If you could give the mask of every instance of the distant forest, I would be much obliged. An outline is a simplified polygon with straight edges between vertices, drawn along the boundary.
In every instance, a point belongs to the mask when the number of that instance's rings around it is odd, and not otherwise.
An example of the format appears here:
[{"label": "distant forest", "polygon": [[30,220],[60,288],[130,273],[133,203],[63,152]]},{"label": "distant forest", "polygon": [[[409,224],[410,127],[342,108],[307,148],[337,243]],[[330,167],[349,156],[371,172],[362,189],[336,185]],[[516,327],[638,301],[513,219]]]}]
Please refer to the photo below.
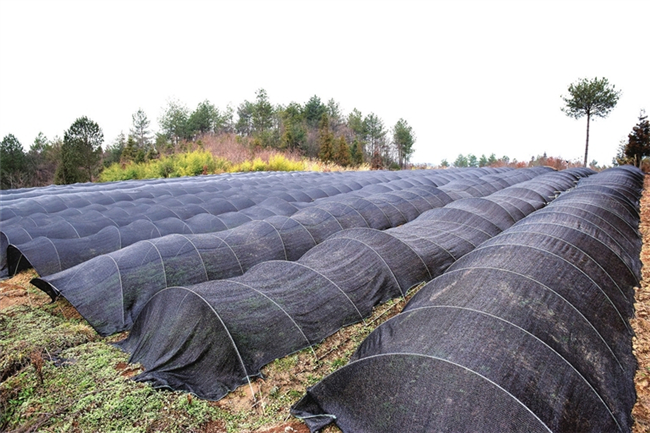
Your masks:
[{"label": "distant forest", "polygon": [[314,159],[344,167],[357,167],[364,163],[374,169],[384,168],[399,169],[408,165],[416,138],[413,130],[406,120],[400,119],[389,129],[380,117],[372,112],[365,115],[355,108],[348,114],[343,113],[338,103],[331,98],[326,104],[317,96],[313,96],[304,104],[293,102],[287,105],[273,105],[264,89],[258,89],[254,102],[246,100],[234,109],[230,106],[221,111],[208,100],[201,102],[193,111],[180,101],[170,100],[158,120],[160,131],[151,131],[148,115],[140,109],[133,115],[128,134],[121,133],[112,143],[105,145],[101,126],[86,116],[77,119],[61,137],[48,138],[40,132],[26,153],[20,143],[11,133],[4,138],[0,147],[1,154],[0,173],[2,189],[81,182],[96,181],[103,168],[115,164],[144,163],[162,156],[204,148],[207,144],[221,143],[209,151],[233,153],[234,148],[251,160],[260,151],[274,150],[298,157]]},{"label": "distant forest", "polygon": [[[193,111],[180,101],[169,100],[158,121],[160,131],[151,131],[148,115],[140,108],[134,113],[127,134],[121,133],[110,144],[105,144],[103,132],[99,124],[85,116],[78,118],[63,134],[50,139],[40,132],[26,152],[13,134],[6,135],[0,144],[0,188],[5,189],[106,180],[137,178],[145,171],[148,178],[219,172],[238,169],[259,170],[287,169],[296,170],[306,166],[292,163],[298,161],[315,161],[320,169],[358,168],[371,169],[399,169],[411,167],[410,161],[416,137],[412,127],[403,118],[388,128],[379,116],[372,112],[365,115],[355,108],[345,115],[335,100],[331,99],[325,103],[315,94],[304,104],[292,102],[287,105],[273,105],[264,89],[258,89],[254,102],[246,100],[235,108],[228,106],[222,111],[208,100],[199,103]],[[546,165],[560,169],[583,164],[543,154],[526,161],[511,160],[508,156],[460,154],[454,161],[441,160],[439,167],[525,166]],[[645,113],[641,112],[638,123],[626,140],[621,141],[613,165],[633,164],[650,169],[650,124]],[[191,160],[196,167],[177,165]],[[279,154],[283,157],[270,164],[269,160]],[[205,161],[206,155],[195,152],[203,152],[215,160]],[[595,160],[590,167],[599,169]]]}]

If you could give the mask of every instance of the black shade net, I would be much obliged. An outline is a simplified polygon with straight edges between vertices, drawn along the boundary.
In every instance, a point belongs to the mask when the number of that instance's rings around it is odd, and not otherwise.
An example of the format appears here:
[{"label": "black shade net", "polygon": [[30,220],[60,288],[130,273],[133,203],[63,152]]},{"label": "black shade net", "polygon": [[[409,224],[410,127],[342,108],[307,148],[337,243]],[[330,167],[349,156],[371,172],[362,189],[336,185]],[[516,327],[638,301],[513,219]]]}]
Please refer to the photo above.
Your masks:
[{"label": "black shade net", "polygon": [[231,229],[251,221],[260,220],[273,216],[288,216],[320,199],[358,191],[366,195],[409,188],[438,186],[460,178],[470,179],[509,169],[482,169],[438,171],[426,170],[391,172],[374,171],[370,172],[320,173],[299,172],[293,173],[258,173],[235,176],[225,175],[170,180],[166,182],[116,183],[124,188],[116,189],[114,183],[73,186],[69,188],[43,188],[43,195],[39,197],[28,197],[36,191],[0,196],[2,229],[0,233],[0,276],[12,275],[26,268],[34,267],[41,276],[50,275],[100,255],[126,247],[138,241],[156,238],[170,234],[188,234],[207,233]]},{"label": "black shade net", "polygon": [[455,262],[446,272],[419,290],[402,312],[375,329],[358,348],[349,364],[317,383],[291,410],[315,431],[334,421],[345,432],[391,432],[395,431],[476,432],[532,431],[567,432],[630,432],[632,423],[631,412],[636,398],[633,380],[637,364],[632,353],[632,332],[627,321],[633,314],[634,290],[640,278],[640,240],[637,211],[644,177],[640,171],[628,166],[610,169],[580,181],[577,187],[488,241]]},{"label": "black shade net", "polygon": [[157,292],[142,308],[132,327],[129,337],[120,346],[131,354],[131,362],[141,362],[147,370],[136,379],[152,382],[154,386],[185,390],[207,399],[219,399],[236,387],[249,383],[252,377],[259,376],[261,367],[273,360],[318,343],[342,327],[364,320],[376,305],[389,299],[403,296],[414,286],[437,276],[458,259],[527,215],[555,198],[555,193],[574,187],[577,179],[592,174],[591,170],[574,169],[562,172],[550,171],[482,198],[459,199],[443,207],[428,210],[410,222],[384,231],[365,227],[338,231],[311,249],[296,261],[267,261],[254,266],[239,277],[192,285],[169,287]]},{"label": "black shade net", "polygon": [[[440,187],[422,184],[437,172],[423,170],[418,177],[372,185],[352,192],[321,199],[289,216],[276,215],[263,220],[247,222],[233,229],[204,234],[175,234],[138,242],[114,252],[97,256],[74,267],[33,280],[33,284],[45,291],[54,299],[58,296],[64,296],[100,334],[105,335],[129,329],[142,307],[155,293],[169,286],[189,285],[241,275],[256,264],[270,260],[296,260],[310,249],[335,233],[345,229],[359,227],[381,230],[407,223],[430,209],[443,207],[452,201],[449,194],[458,191],[464,192],[471,185],[475,194],[496,188],[483,186],[497,184],[498,188],[530,179],[549,169],[538,169],[508,170],[502,173],[486,175],[478,179],[456,180]],[[55,256],[54,242],[44,238],[38,252],[51,252],[47,257]],[[99,244],[96,237],[72,240],[78,245],[85,240],[88,246],[95,245],[94,254]],[[64,256],[77,258],[89,249],[85,248]],[[54,262],[51,267],[56,268],[60,263]],[[58,245],[71,241],[60,240]]]}]

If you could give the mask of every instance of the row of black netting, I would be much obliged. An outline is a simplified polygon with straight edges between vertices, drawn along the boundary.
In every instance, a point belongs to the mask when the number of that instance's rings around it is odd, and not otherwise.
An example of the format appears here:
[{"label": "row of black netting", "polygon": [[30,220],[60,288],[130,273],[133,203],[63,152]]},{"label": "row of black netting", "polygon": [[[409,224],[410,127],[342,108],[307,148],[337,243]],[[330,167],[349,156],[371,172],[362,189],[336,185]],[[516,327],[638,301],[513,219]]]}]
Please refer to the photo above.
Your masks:
[{"label": "row of black netting", "polygon": [[[256,264],[271,260],[296,260],[309,250],[335,233],[348,228],[367,228],[381,230],[402,225],[413,220],[426,211],[444,206],[463,197],[480,197],[551,171],[545,167],[531,169],[509,170],[476,178],[458,179],[440,186],[418,184],[384,192],[372,192],[378,189],[377,185],[319,200],[289,216],[277,215],[256,221],[250,221],[232,229],[201,234],[175,234],[138,242],[112,253],[100,255],[63,271],[35,279],[32,283],[54,297],[64,296],[100,334],[105,335],[129,329],[144,304],[157,292],[170,286],[189,285],[239,276]],[[35,244],[32,252],[23,247],[22,252],[29,257],[50,258],[57,255],[50,250],[56,244],[59,257],[65,252],[68,262],[80,255],[88,255],[87,250],[71,248],[69,253],[60,246],[73,242],[79,247],[79,239],[64,241],[49,241],[37,249]],[[556,194],[552,188],[533,197],[537,203],[545,203],[546,196]],[[103,249],[95,236],[89,240],[95,251]],[[381,188],[387,190],[399,180],[382,184]],[[519,216],[518,208],[509,207]],[[35,266],[39,272],[44,266]]]},{"label": "row of black netting", "polygon": [[475,192],[472,181],[488,174],[514,170],[508,169],[481,168],[466,170],[419,170],[396,172],[351,172],[334,175],[330,173],[258,173],[237,178],[213,176],[211,181],[201,178],[194,186],[191,179],[137,188],[93,192],[46,194],[42,197],[3,202],[3,215],[11,217],[1,223],[0,244],[4,274],[12,275],[24,269],[33,267],[41,276],[53,274],[100,255],[121,249],[142,240],[152,239],[171,234],[188,234],[209,233],[231,229],[251,221],[261,220],[273,216],[289,216],[302,209],[327,198],[349,195],[364,197],[373,194],[440,186],[456,180],[465,180],[463,194]]},{"label": "row of black netting", "polygon": [[422,170],[391,172],[374,171],[370,172],[320,173],[262,173],[178,179],[137,183],[129,182],[65,187],[43,188],[42,196],[30,197],[33,192],[0,196],[0,219],[2,226],[0,233],[0,277],[14,274],[31,266],[42,276],[53,274],[100,255],[115,251],[143,240],[156,238],[171,234],[187,234],[208,233],[231,229],[251,221],[260,220],[273,216],[288,216],[323,199],[353,193],[360,196],[403,190],[440,186],[459,179],[467,180],[466,188],[472,188],[471,180],[490,174],[513,170],[501,168],[482,168],[466,170]]},{"label": "row of black netting", "polygon": [[505,229],[541,208],[563,191],[574,187],[578,179],[594,173],[588,169],[577,168],[559,172],[547,171],[529,180],[501,189],[484,197],[459,198],[445,206],[428,210],[408,223],[384,231],[366,227],[339,230],[311,249],[295,262],[272,260],[255,265],[241,276],[198,284],[163,288],[153,295],[142,307],[128,338],[119,345],[131,355],[131,362],[141,362],[146,370],[136,379],[151,382],[155,386],[189,391],[203,398],[219,399],[238,386],[250,383],[251,378],[259,376],[261,367],[273,360],[318,343],[344,326],[364,320],[377,304],[404,295],[413,287],[437,276],[458,259]]},{"label": "row of black netting", "polygon": [[153,204],[169,200],[168,205],[174,206],[207,202],[216,197],[245,197],[257,202],[269,196],[283,198],[288,201],[308,201],[342,192],[359,189],[364,186],[412,176],[415,172],[397,172],[375,171],[373,172],[333,172],[329,173],[307,172],[261,172],[226,174],[207,176],[98,183],[79,184],[38,188],[0,191],[0,201],[3,205],[0,211],[0,221],[10,221],[16,217],[32,217],[41,213],[49,215],[64,212],[64,215],[80,215],[75,209],[82,210],[91,206],[106,206],[98,209],[105,210],[116,204],[128,208],[127,201],[137,204]]},{"label": "row of black netting", "polygon": [[464,256],[418,292],[401,313],[378,327],[359,347],[348,364],[313,386],[291,410],[315,431],[334,421],[344,432],[505,432],[629,432],[632,424],[631,411],[636,399],[634,384],[636,361],[632,352],[632,333],[628,321],[634,314],[634,287],[639,283],[641,238],[638,231],[638,207],[643,179],[641,171],[628,166],[610,169],[581,180],[577,187]]}]

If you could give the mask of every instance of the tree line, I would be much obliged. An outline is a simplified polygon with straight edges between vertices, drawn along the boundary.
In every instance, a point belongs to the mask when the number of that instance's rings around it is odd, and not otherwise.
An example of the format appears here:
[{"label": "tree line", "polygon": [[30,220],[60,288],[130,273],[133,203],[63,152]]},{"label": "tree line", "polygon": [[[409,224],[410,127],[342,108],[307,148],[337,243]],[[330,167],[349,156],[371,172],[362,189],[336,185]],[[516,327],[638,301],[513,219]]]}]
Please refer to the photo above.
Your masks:
[{"label": "tree line", "polygon": [[403,168],[409,163],[416,138],[413,130],[406,120],[400,118],[390,130],[374,112],[364,115],[356,108],[345,115],[336,101],[332,99],[324,103],[316,94],[303,104],[292,102],[286,105],[272,105],[265,89],[258,89],[253,101],[246,100],[234,109],[230,106],[221,111],[208,100],[202,102],[192,111],[181,101],[169,100],[158,121],[160,130],[155,132],[150,129],[150,121],[142,108],[132,115],[132,122],[128,134],[120,133],[114,141],[103,148],[104,138],[102,130],[96,122],[85,116],[76,119],[63,136],[50,140],[40,132],[27,152],[13,134],[6,135],[0,145],[0,185],[3,189],[94,181],[98,178],[102,168],[114,163],[143,162],[188,149],[192,144],[201,143],[201,137],[208,135],[231,134],[253,152],[258,149],[274,149],[344,166],[357,166],[365,162],[373,168]]}]

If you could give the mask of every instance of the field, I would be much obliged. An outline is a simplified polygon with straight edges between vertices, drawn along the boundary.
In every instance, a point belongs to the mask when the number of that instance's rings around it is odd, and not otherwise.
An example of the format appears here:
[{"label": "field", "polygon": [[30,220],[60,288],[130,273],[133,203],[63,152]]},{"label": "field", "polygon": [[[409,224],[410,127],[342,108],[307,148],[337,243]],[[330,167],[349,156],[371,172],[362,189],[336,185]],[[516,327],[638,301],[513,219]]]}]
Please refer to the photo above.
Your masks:
[{"label": "field", "polygon": [[[251,388],[245,385],[218,402],[203,401],[184,393],[154,390],[149,386],[129,379],[142,370],[138,366],[129,364],[127,355],[111,345],[126,335],[120,334],[107,338],[99,337],[69,303],[62,299],[53,304],[45,294],[30,285],[29,280],[36,274],[28,271],[0,283],[0,376],[3,382],[0,386],[0,430],[15,432],[57,431],[84,432],[93,431],[178,432],[308,432],[307,428],[289,415],[289,407],[301,398],[307,386],[313,385],[325,375],[345,364],[356,347],[372,329],[399,312],[407,300],[393,301],[378,307],[368,321],[341,330],[314,348],[317,360],[309,349],[275,361],[263,369],[264,378],[254,381]],[[339,431],[334,426],[325,431]]]},{"label": "field", "polygon": [[[208,402],[184,393],[153,390],[150,386],[129,380],[142,369],[128,363],[128,356],[111,345],[126,336],[121,334],[106,338],[100,337],[63,298],[52,304],[46,295],[29,284],[35,273],[28,271],[0,283],[0,431],[23,432],[48,431],[86,432],[90,431],[155,432],[308,432],[307,428],[289,415],[289,407],[300,399],[307,387],[313,385],[326,375],[345,364],[357,345],[378,325],[400,311],[407,300],[397,300],[378,307],[366,322],[345,328],[331,336],[312,350],[307,349],[273,362],[262,370],[264,378],[242,387],[218,402]],[[636,379],[638,401],[633,413],[635,418],[634,433],[650,432],[650,285],[650,183],[647,179],[641,206],[642,213],[641,226],[644,242],[641,257],[645,267],[641,287],[637,289],[636,318],[631,322],[635,331],[634,350],[639,363]],[[326,432],[339,431],[334,427],[327,427]]]}]

